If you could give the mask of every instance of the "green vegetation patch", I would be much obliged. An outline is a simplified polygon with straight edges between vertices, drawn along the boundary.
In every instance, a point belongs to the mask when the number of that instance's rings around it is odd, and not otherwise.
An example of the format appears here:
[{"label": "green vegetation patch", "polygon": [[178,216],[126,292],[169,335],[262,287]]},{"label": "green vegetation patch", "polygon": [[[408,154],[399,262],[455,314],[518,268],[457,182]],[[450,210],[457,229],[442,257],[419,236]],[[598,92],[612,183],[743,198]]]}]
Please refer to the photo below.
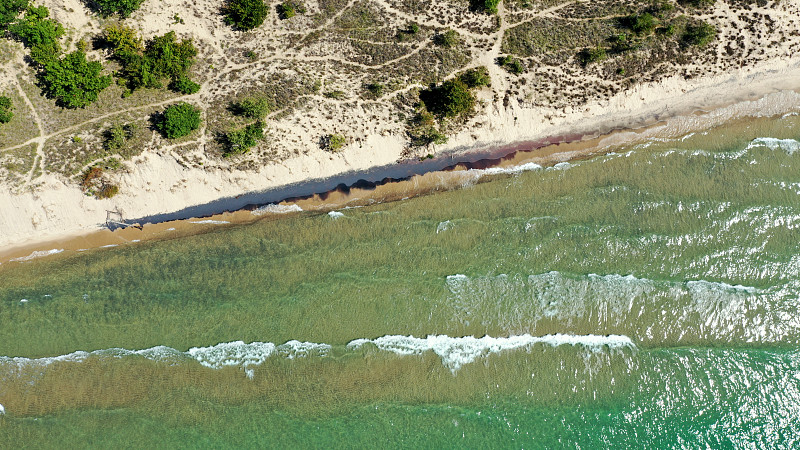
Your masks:
[{"label": "green vegetation patch", "polygon": [[5,30],[8,26],[10,24],[16,20],[20,13],[28,8],[29,0],[3,0],[0,4],[0,31]]},{"label": "green vegetation patch", "polygon": [[538,18],[509,29],[503,39],[502,48],[503,53],[524,57],[541,56],[547,53],[568,55],[572,56],[576,50],[586,47],[593,47],[606,40],[608,36],[616,34],[615,19],[595,19],[577,22],[545,18]]},{"label": "green vegetation patch", "polygon": [[132,123],[126,124],[119,123],[114,125],[105,132],[104,135],[103,147],[108,151],[116,151],[122,148],[131,137],[133,137],[136,131],[136,125]]},{"label": "green vegetation patch", "polygon": [[342,150],[346,144],[346,139],[343,135],[339,134],[329,134],[322,137],[320,141],[320,147],[326,150],[336,153]]},{"label": "green vegetation patch", "polygon": [[432,86],[427,89],[420,92],[420,100],[430,112],[440,117],[447,118],[454,118],[473,111],[475,106],[476,100],[468,85],[461,80],[457,78],[455,79],[446,81],[438,86]]},{"label": "green vegetation patch", "polygon": [[116,14],[123,18],[127,18],[140,7],[144,0],[90,0],[89,3],[100,15],[107,17]]},{"label": "green vegetation patch", "polygon": [[5,96],[0,96],[0,124],[5,124],[10,122],[14,115],[13,112],[14,107],[10,98]]},{"label": "green vegetation patch", "polygon": [[276,10],[280,19],[285,20],[289,19],[293,17],[298,14],[305,14],[306,10],[305,6],[302,2],[296,1],[284,1],[277,6]]},{"label": "green vegetation patch", "polygon": [[508,55],[506,56],[497,58],[496,63],[512,74],[519,75],[523,73],[525,69],[521,61],[517,58]]},{"label": "green vegetation patch", "polygon": [[250,97],[234,103],[232,103],[230,109],[236,115],[249,118],[262,119],[270,113],[271,109],[270,103],[266,98],[260,97]]},{"label": "green vegetation patch", "polygon": [[247,152],[264,138],[264,123],[259,120],[240,129],[234,130],[227,133],[224,138],[225,144],[225,149],[222,156],[228,157],[239,154],[243,154]]},{"label": "green vegetation patch", "polygon": [[181,102],[170,106],[159,116],[155,119],[155,126],[166,137],[170,139],[176,139],[187,135],[201,126],[201,110],[194,106],[185,102]]},{"label": "green vegetation patch", "polygon": [[141,88],[162,88],[164,79],[171,79],[170,87],[174,90],[186,94],[196,93],[200,87],[188,78],[188,73],[195,62],[197,50],[191,39],[178,40],[175,33],[171,31],[161,36],[155,36],[144,44],[136,31],[123,25],[112,25],[105,30],[104,39],[111,49],[114,58],[120,62],[122,69],[119,73],[127,82],[128,86],[131,91]]},{"label": "green vegetation patch", "polygon": [[48,61],[39,75],[39,80],[44,94],[50,98],[54,98],[57,105],[67,108],[83,108],[96,101],[100,92],[111,84],[111,76],[101,74],[103,68],[100,62],[88,61],[84,52],[77,50],[62,58]]},{"label": "green vegetation patch", "polygon": [[9,30],[12,35],[18,39],[27,47],[31,49],[31,59],[36,63],[42,65],[58,57],[61,52],[61,48],[59,40],[64,34],[64,29],[61,24],[56,21],[49,18],[49,11],[45,6],[36,7],[30,6],[26,11],[25,16],[16,23],[9,26]]},{"label": "green vegetation patch", "polygon": [[489,14],[498,14],[498,6],[501,0],[470,0],[470,7],[473,11],[477,11],[482,12]]},{"label": "green vegetation patch", "polygon": [[410,141],[411,147],[422,147],[434,144],[445,144],[448,140],[447,136],[441,131],[441,128],[435,116],[426,109],[424,105],[420,105],[415,116],[408,122],[408,134]]},{"label": "green vegetation patch", "polygon": [[262,0],[229,0],[223,11],[226,23],[244,31],[248,31],[256,28],[262,25],[266,18],[269,12],[269,6]]},{"label": "green vegetation patch", "polygon": [[712,25],[702,22],[701,23],[687,26],[683,36],[683,41],[689,45],[701,47],[708,45],[716,37],[717,31]]},{"label": "green vegetation patch", "polygon": [[491,80],[488,69],[484,65],[476,68],[470,69],[460,74],[458,78],[470,89],[489,86],[491,85]]}]

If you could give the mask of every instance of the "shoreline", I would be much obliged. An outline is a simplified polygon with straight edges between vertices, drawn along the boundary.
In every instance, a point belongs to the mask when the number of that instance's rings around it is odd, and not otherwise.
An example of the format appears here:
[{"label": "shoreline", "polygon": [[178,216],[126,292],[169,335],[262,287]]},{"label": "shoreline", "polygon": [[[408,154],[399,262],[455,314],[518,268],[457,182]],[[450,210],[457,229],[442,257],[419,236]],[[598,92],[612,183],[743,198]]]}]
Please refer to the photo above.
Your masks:
[{"label": "shoreline", "polygon": [[[270,217],[281,217],[280,212],[255,215],[250,211],[261,205],[278,204],[278,209],[327,211],[345,207],[398,200],[458,186],[463,176],[451,174],[491,168],[506,168],[529,163],[545,166],[595,156],[615,147],[633,144],[655,138],[672,138],[748,117],[770,117],[800,110],[800,57],[742,69],[735,73],[693,80],[671,78],[658,83],[639,85],[607,102],[585,106],[585,111],[570,113],[561,124],[549,127],[516,125],[522,115],[525,123],[534,123],[544,112],[536,109],[517,110],[513,107],[487,115],[487,120],[496,125],[475,130],[466,130],[456,136],[447,147],[432,159],[398,162],[359,168],[322,177],[297,177],[287,180],[257,180],[268,186],[261,189],[199,201],[205,193],[201,192],[187,202],[183,194],[183,207],[163,212],[163,205],[154,205],[150,214],[141,214],[135,219],[124,218],[124,222],[143,224],[141,229],[130,227],[111,231],[96,221],[91,225],[67,220],[70,216],[55,218],[49,226],[64,225],[59,232],[39,231],[37,224],[13,228],[14,223],[0,222],[0,263],[7,267],[8,261],[33,259],[37,253],[58,250],[66,252],[119,245],[154,239],[167,239],[205,232],[217,225],[250,223]],[[65,205],[76,216],[98,217],[98,206],[104,217],[119,204],[138,203],[133,210],[148,211],[148,196],[121,195],[118,199],[102,201],[87,198]],[[0,204],[0,217],[14,217],[19,226],[21,213],[31,213],[30,204],[39,205],[47,212],[46,203],[66,200],[58,195],[64,188],[24,194],[34,201]],[[215,176],[218,184],[224,184],[217,174],[205,173],[206,177],[194,181],[194,187]],[[522,139],[518,137],[542,135],[538,128],[551,131],[544,139]],[[651,99],[628,111],[633,97]],[[467,140],[474,131],[482,134],[471,146]],[[261,172],[234,174],[248,175],[255,180]],[[192,190],[192,184],[188,183],[180,195]],[[398,149],[386,148],[387,155]],[[133,193],[136,186],[126,186]]]}]

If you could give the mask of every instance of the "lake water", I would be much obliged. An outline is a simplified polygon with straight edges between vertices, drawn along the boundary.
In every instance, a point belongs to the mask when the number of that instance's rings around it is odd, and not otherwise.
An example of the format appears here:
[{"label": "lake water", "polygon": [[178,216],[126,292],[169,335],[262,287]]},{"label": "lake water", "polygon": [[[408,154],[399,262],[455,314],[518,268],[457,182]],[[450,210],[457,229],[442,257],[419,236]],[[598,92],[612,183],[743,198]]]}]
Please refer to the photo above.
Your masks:
[{"label": "lake water", "polygon": [[529,165],[517,173],[485,173],[456,190],[331,214],[307,213],[176,239],[5,264],[0,269],[0,356],[0,447],[182,447],[661,448],[797,448],[800,444],[800,139],[800,117],[792,116],[744,121],[676,139],[651,141],[588,160],[544,169]]}]

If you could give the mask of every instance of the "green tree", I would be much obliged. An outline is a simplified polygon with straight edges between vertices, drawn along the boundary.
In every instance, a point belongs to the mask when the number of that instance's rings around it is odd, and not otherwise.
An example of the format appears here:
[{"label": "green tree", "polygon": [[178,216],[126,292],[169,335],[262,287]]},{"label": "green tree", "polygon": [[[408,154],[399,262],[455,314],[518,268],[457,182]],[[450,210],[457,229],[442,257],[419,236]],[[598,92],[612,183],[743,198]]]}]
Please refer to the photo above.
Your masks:
[{"label": "green tree", "polygon": [[498,14],[498,6],[501,0],[470,0],[470,5],[471,9],[475,11],[484,12],[490,14]]},{"label": "green tree", "polygon": [[104,29],[103,38],[110,47],[114,57],[124,63],[141,55],[144,50],[144,45],[142,40],[134,29],[120,24],[118,25],[112,25]]},{"label": "green tree", "polygon": [[0,123],[4,124],[9,122],[13,117],[13,105],[10,98],[5,96],[0,96]]},{"label": "green tree", "polygon": [[461,79],[447,80],[439,86],[433,86],[420,92],[420,99],[429,111],[438,116],[453,118],[471,112],[474,108],[476,101],[468,86]]},{"label": "green tree", "polygon": [[4,0],[0,2],[0,31],[5,30],[8,26],[16,20],[20,13],[28,7],[28,0]]},{"label": "green tree", "polygon": [[226,17],[226,23],[242,30],[247,31],[258,27],[263,23],[267,16],[269,11],[268,5],[262,0],[229,0],[227,6],[222,10]]},{"label": "green tree", "polygon": [[140,7],[144,0],[93,0],[92,2],[99,14],[105,17],[116,14],[123,18],[127,18],[136,10]]},{"label": "green tree", "polygon": [[107,27],[104,33],[104,39],[111,49],[114,57],[121,63],[123,67],[120,73],[128,82],[128,87],[132,90],[140,88],[159,88],[163,86],[162,81],[166,78],[171,79],[170,88],[183,93],[192,93],[197,92],[199,86],[188,78],[188,73],[195,61],[197,50],[191,39],[178,40],[174,32],[169,32],[161,36],[155,36],[144,45],[135,30],[120,25]]},{"label": "green tree", "polygon": [[169,106],[156,121],[155,127],[165,135],[168,139],[176,139],[187,135],[200,127],[201,121],[201,113],[200,109],[190,104],[184,102],[180,102]]},{"label": "green tree", "polygon": [[225,137],[226,149],[223,156],[229,156],[237,154],[242,154],[247,152],[259,142],[264,136],[263,132],[264,124],[261,120],[240,129],[228,132]]},{"label": "green tree", "polygon": [[164,35],[154,37],[148,41],[144,53],[145,57],[152,67],[152,72],[158,76],[164,77],[175,78],[186,74],[194,63],[197,51],[191,39],[186,39],[178,41],[174,31],[170,31]]},{"label": "green tree", "polygon": [[49,97],[55,99],[58,105],[67,108],[82,108],[96,101],[99,93],[111,84],[111,77],[107,75],[101,75],[103,68],[101,63],[94,61],[87,61],[85,53],[77,50],[60,59],[54,59],[47,62],[38,76],[44,93]]},{"label": "green tree", "polygon": [[9,26],[10,33],[22,42],[27,47],[31,48],[31,58],[39,64],[44,64],[49,61],[57,58],[61,51],[59,40],[64,34],[64,29],[58,22],[48,18],[49,16],[49,10],[43,6],[37,7],[29,6],[24,17],[16,23]]}]

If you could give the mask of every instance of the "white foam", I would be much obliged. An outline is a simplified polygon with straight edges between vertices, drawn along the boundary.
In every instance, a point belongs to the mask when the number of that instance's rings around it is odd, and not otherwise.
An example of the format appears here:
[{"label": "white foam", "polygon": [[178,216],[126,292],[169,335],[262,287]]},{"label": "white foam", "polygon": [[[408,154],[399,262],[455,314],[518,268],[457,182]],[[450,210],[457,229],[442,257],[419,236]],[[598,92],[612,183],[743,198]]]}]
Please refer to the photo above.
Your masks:
[{"label": "white foam", "polygon": [[20,262],[27,261],[38,258],[45,257],[51,255],[60,253],[64,251],[64,249],[50,249],[52,250],[40,251],[33,251],[30,255],[23,257],[14,258],[9,261],[16,261]]},{"label": "white foam", "polygon": [[473,172],[482,175],[509,174],[516,174],[528,171],[542,169],[541,165],[535,163],[529,162],[517,166],[505,167],[492,167],[484,169],[470,169],[469,172]]},{"label": "white foam", "polygon": [[486,336],[479,338],[473,336],[457,337],[452,337],[444,335],[430,335],[425,338],[418,338],[411,336],[392,335],[380,337],[373,340],[359,339],[350,342],[347,347],[351,349],[356,349],[368,343],[372,343],[380,349],[402,355],[417,355],[428,351],[432,351],[441,358],[443,364],[454,373],[464,365],[472,362],[482,356],[493,353],[529,347],[536,344],[544,344],[556,347],[562,345],[582,346],[596,350],[603,348],[617,349],[627,347],[633,348],[634,344],[629,337],[618,335],[601,336],[597,335],[573,335],[557,334],[538,337],[525,334],[520,336],[498,337]]},{"label": "white foam", "polygon": [[441,222],[437,225],[437,227],[436,234],[437,232],[437,234],[441,232],[446,231],[452,228],[452,222],[449,220]]},{"label": "white foam", "polygon": [[748,150],[754,147],[765,146],[772,150],[777,150],[781,149],[785,151],[790,155],[792,155],[796,152],[800,151],[800,142],[793,139],[780,139],[768,137],[758,137],[751,142],[745,150]]},{"label": "white foam", "polygon": [[329,217],[333,219],[337,219],[345,216],[344,215],[344,214],[338,211],[331,211],[329,212],[328,213]]},{"label": "white foam", "polygon": [[197,224],[227,224],[231,223],[229,221],[209,220],[203,220],[199,221],[191,221],[188,223]]},{"label": "white foam", "polygon": [[109,245],[104,245],[99,248],[109,248],[116,247],[119,245],[117,244],[107,244]]},{"label": "white foam", "polygon": [[552,167],[552,169],[559,170],[565,170],[573,166],[572,165],[572,164],[568,162],[559,162]]},{"label": "white foam", "polygon": [[300,357],[319,356],[327,356],[332,348],[329,344],[306,342],[301,342],[297,340],[292,340],[276,347],[276,351],[280,354],[289,359],[292,359]]},{"label": "white foam", "polygon": [[294,204],[290,205],[272,204],[268,204],[250,212],[251,214],[258,216],[269,214],[283,214],[295,212],[301,212],[304,210],[299,206]]}]

